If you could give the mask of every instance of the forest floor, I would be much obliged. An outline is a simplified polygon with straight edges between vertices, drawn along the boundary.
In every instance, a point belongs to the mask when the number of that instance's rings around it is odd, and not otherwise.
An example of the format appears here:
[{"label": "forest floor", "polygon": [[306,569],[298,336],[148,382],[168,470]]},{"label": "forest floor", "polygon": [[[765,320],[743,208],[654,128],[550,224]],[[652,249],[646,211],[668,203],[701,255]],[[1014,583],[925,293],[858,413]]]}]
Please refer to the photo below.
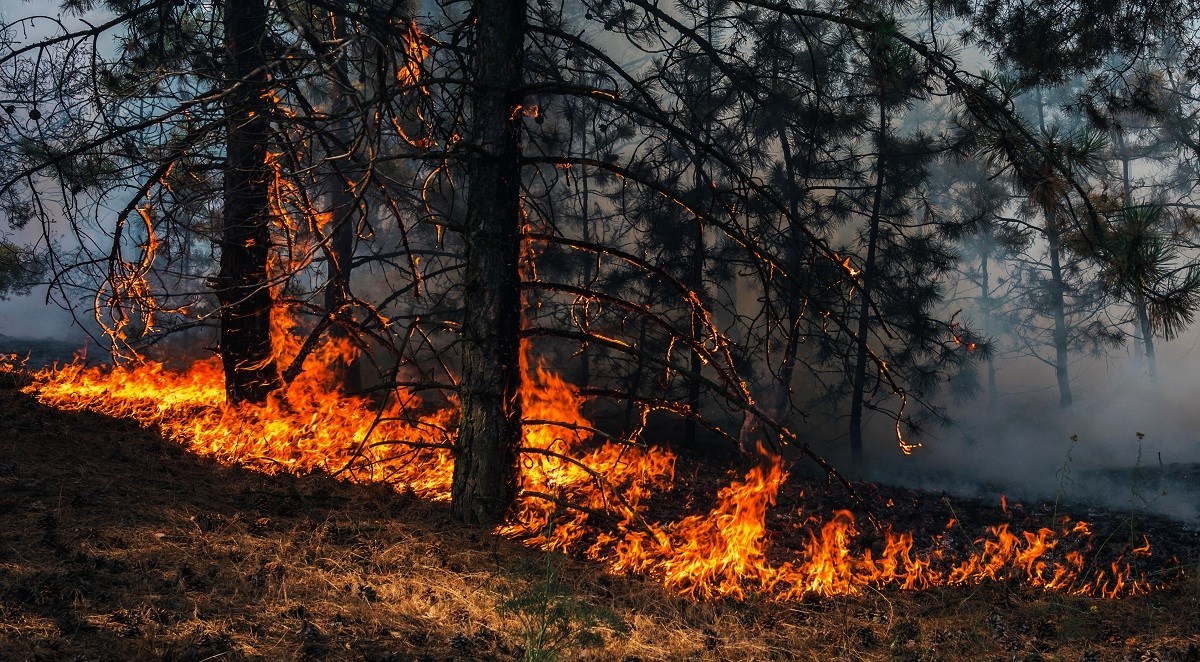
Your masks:
[{"label": "forest floor", "polygon": [[[247,659],[418,660],[520,659],[528,642],[530,608],[549,587],[561,598],[573,634],[589,634],[565,645],[562,659],[647,660],[711,659],[986,660],[1200,660],[1200,580],[1190,571],[1149,595],[1115,600],[1073,597],[1002,583],[952,589],[875,592],[838,599],[699,603],[671,595],[650,578],[609,576],[593,562],[538,553],[515,542],[455,526],[443,504],[424,502],[378,486],[347,485],[322,476],[267,476],[193,457],[148,429],[95,414],[56,411],[11,388],[0,388],[0,660],[79,660],[162,659],[198,662]],[[1170,523],[1147,520],[1140,523],[1197,571],[1197,533]],[[947,507],[963,518],[986,505],[952,502],[937,495],[887,491],[910,516]],[[713,470],[701,487],[727,482],[732,475]],[[524,605],[515,611],[500,609],[503,603]],[[806,493],[819,493],[824,486],[807,485]]]}]

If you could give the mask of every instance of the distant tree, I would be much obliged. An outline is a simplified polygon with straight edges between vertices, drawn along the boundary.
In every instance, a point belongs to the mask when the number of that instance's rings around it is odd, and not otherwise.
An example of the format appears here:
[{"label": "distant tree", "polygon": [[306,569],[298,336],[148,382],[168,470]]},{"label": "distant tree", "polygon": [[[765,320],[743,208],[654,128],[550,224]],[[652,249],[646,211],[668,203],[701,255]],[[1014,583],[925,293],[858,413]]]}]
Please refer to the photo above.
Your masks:
[{"label": "distant tree", "polygon": [[[1150,277],[1156,257],[1178,260],[1178,251],[1188,246],[1192,232],[1185,221],[1168,228],[1167,214],[1148,214],[1146,210],[1159,206],[1176,209],[1186,218],[1195,186],[1184,176],[1189,152],[1195,149],[1196,98],[1185,81],[1194,81],[1200,51],[1192,35],[1199,5],[1189,1],[1166,3],[1137,2],[1032,4],[1007,0],[982,0],[973,11],[973,33],[998,65],[1012,73],[1023,87],[1058,89],[1062,107],[1091,128],[1078,130],[1108,136],[1109,147],[1096,151],[1118,164],[1115,179],[1103,172],[1097,191],[1087,193],[1077,185],[1072,193],[1079,209],[1069,210],[1067,231],[1075,253],[1096,265],[1106,293],[1129,307],[1130,314],[1118,313],[1118,324],[1090,323],[1091,338],[1080,338],[1095,348],[1120,341],[1115,327],[1133,321],[1134,355],[1144,362],[1154,380],[1154,333],[1147,331],[1150,304],[1138,284],[1120,285],[1127,277],[1137,281]],[[1173,273],[1182,289],[1168,307],[1186,307],[1187,274],[1177,266]],[[1137,162],[1154,173],[1147,182],[1134,173]],[[1094,309],[1111,303],[1097,300],[1087,306]]]},{"label": "distant tree", "polygon": [[[1043,255],[1031,254],[1019,268],[1022,307],[1026,312],[1014,337],[1027,348],[1030,355],[1050,365],[1054,370],[1062,408],[1069,407],[1073,401],[1069,370],[1071,352],[1087,346],[1097,347],[1120,340],[1099,318],[1106,304],[1095,280],[1085,273],[1091,264],[1084,258],[1089,251],[1078,245],[1084,225],[1089,229],[1099,224],[1088,198],[1078,194],[1087,178],[1101,173],[1103,166],[1102,156],[1107,144],[1102,133],[1086,127],[1065,129],[1057,125],[1046,126],[1040,92],[1035,105],[1038,143],[1015,149],[1007,137],[1000,135],[985,135],[986,150],[994,157],[1001,156],[1008,160],[1014,185],[1026,198],[1024,215],[1041,219],[1036,229],[1044,243],[1031,246],[1034,251],[1045,251]],[[1080,202],[1087,205],[1087,221],[1078,222]],[[1044,357],[1038,349],[1043,343],[1049,346],[1053,356]],[[1040,322],[1047,317],[1050,321],[1047,331]],[[1044,331],[1049,338],[1038,339]]]},{"label": "distant tree", "polygon": [[1154,205],[1138,205],[1121,208],[1107,227],[1108,232],[1103,239],[1105,261],[1101,275],[1104,284],[1112,293],[1132,306],[1151,380],[1157,382],[1158,376],[1154,341],[1157,336],[1170,341],[1193,321],[1200,304],[1200,270],[1181,255],[1164,222],[1166,215],[1161,207]]}]

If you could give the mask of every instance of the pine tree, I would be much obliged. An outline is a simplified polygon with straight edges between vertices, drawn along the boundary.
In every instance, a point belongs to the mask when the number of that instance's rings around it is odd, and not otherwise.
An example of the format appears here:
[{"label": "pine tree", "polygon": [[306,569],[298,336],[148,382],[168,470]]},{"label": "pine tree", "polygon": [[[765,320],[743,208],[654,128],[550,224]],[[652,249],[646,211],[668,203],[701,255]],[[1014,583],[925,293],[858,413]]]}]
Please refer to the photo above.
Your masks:
[{"label": "pine tree", "polygon": [[521,249],[520,148],[521,90],[527,21],[524,0],[476,0],[473,5],[476,29],[472,73],[472,142],[476,146],[467,163],[468,199],[465,237],[464,310],[462,329],[462,374],[459,392],[462,404],[452,486],[452,510],[461,521],[479,524],[496,524],[503,518],[516,495],[517,454],[521,439],[520,356],[521,303],[519,262]]}]

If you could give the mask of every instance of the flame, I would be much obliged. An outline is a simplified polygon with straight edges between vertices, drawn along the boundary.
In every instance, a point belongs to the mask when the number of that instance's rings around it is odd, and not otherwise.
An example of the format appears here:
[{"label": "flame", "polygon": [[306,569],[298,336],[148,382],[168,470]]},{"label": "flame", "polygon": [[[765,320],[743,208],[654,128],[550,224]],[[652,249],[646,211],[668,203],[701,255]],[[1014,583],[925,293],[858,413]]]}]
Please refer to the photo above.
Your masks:
[{"label": "flame", "polygon": [[[183,372],[174,372],[153,361],[104,369],[74,365],[39,371],[31,388],[42,402],[63,409],[85,409],[113,416],[130,418],[155,427],[196,454],[270,473],[328,471],[357,481],[385,481],[428,498],[446,498],[452,473],[449,448],[450,411],[421,412],[421,400],[400,388],[380,413],[377,403],[339,393],[322,367],[353,354],[347,343],[325,344],[306,358],[304,371],[284,390],[274,394],[263,404],[226,405],[221,367],[217,357],[199,361]],[[296,345],[288,343],[276,350],[294,355]],[[406,445],[410,440],[422,440],[423,446]]]},{"label": "flame", "polygon": [[768,508],[774,504],[780,486],[786,477],[779,457],[772,457],[766,464],[754,467],[743,480],[733,482],[718,493],[718,505],[707,515],[692,515],[672,524],[655,526],[646,531],[628,531],[622,536],[604,535],[590,553],[593,557],[609,560],[612,571],[646,573],[659,576],[666,586],[688,596],[704,599],[723,597],[744,598],[748,589],[768,590],[775,584],[776,571],[767,563],[765,518]]},{"label": "flame", "polygon": [[22,369],[27,361],[15,353],[0,353],[0,375],[5,374],[18,374]]},{"label": "flame", "polygon": [[[663,450],[609,442],[598,445],[590,444],[596,432],[581,412],[584,402],[577,390],[540,362],[531,369],[528,358],[529,346],[527,341],[522,344],[521,360],[523,375],[521,395],[525,421],[520,480],[524,497],[519,502],[510,522],[500,528],[501,533],[517,536],[532,536],[529,541],[551,549],[570,549],[588,533],[587,521],[592,513],[604,513],[618,518],[624,526],[633,525],[645,510],[645,501],[656,490],[669,489],[674,471],[674,455]],[[562,503],[572,503],[575,508],[563,509]]]},{"label": "flame", "polygon": [[[577,389],[538,361],[529,360],[530,346],[523,344],[521,396],[526,419],[520,470],[521,497],[499,532],[540,548],[579,552],[604,564],[610,572],[647,574],[678,594],[701,600],[767,595],[776,599],[857,594],[869,588],[920,589],[1013,580],[1047,590],[1109,598],[1145,592],[1151,588],[1123,557],[1098,565],[1089,524],[1062,518],[1056,527],[1014,532],[1006,523],[990,527],[964,550],[954,546],[948,532],[962,526],[955,519],[923,545],[909,532],[859,530],[853,513],[840,509],[827,518],[800,516],[806,541],[799,549],[772,549],[768,517],[787,478],[782,457],[759,451],[761,462],[720,490],[712,511],[665,522],[648,520],[652,499],[674,487],[675,457],[668,451],[609,440],[582,414],[586,401]],[[345,480],[385,483],[429,499],[448,499],[451,477],[455,402],[433,408],[405,389],[394,390],[385,404],[341,393],[327,366],[353,358],[353,348],[343,342],[326,342],[306,357],[302,374],[262,404],[225,405],[221,368],[216,358],[199,361],[181,373],[149,360],[105,369],[74,364],[35,372],[26,390],[48,405],[130,418],[155,427],[194,453],[271,474],[323,471]],[[273,316],[281,357],[295,356],[300,336],[290,315]],[[1132,556],[1149,556],[1151,543],[1145,538]],[[0,371],[15,371],[14,357],[8,357]]]},{"label": "flame", "polygon": [[[404,62],[399,66],[396,77],[399,83],[406,87],[419,85],[422,78],[421,65],[431,54],[430,48],[425,42],[424,36],[415,21],[409,21],[404,30],[401,37],[404,43]],[[422,93],[428,94],[427,88],[421,86]]]}]

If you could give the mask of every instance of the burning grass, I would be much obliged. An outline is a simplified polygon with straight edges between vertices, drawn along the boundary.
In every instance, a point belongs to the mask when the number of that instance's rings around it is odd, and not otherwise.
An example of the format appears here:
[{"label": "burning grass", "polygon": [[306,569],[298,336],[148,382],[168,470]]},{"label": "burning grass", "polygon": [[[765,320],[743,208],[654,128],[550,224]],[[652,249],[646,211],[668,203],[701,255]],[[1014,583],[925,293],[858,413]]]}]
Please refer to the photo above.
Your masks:
[{"label": "burning grass", "polygon": [[[443,504],[375,485],[356,485],[321,475],[270,475],[197,457],[148,429],[89,412],[65,412],[38,404],[15,390],[0,391],[0,659],[273,659],[509,659],[520,656],[527,640],[518,615],[499,608],[515,596],[535,595],[546,587],[546,556],[502,537],[452,524]],[[779,602],[751,593],[745,599],[696,602],[645,578],[615,576],[588,560],[555,556],[557,593],[617,617],[593,628],[602,646],[571,649],[566,659],[1160,659],[1193,660],[1200,656],[1200,584],[1190,578],[1148,595],[1120,600],[1064,595],[1004,581],[926,591],[864,590],[857,595]],[[880,489],[872,498],[894,499],[897,520],[914,517],[938,497],[908,507],[920,494]],[[992,506],[955,503],[961,518],[973,521]],[[771,519],[772,538],[782,542],[795,527]],[[1172,540],[1169,525],[1148,523],[1151,539]],[[696,479],[702,485],[728,479],[712,469]],[[789,489],[778,507],[791,509],[795,491]]]},{"label": "burning grass", "polygon": [[[522,396],[526,421],[520,477],[524,493],[511,519],[499,532],[545,550],[562,550],[597,560],[611,572],[644,574],[660,581],[666,588],[695,599],[766,597],[781,600],[850,595],[886,588],[922,589],[1014,580],[1048,591],[1113,598],[1150,591],[1155,583],[1138,569],[1153,552],[1148,537],[1126,545],[1095,545],[1091,525],[1063,517],[1024,531],[1002,523],[971,532],[952,520],[942,532],[922,539],[905,530],[864,531],[851,511],[834,509],[827,518],[800,510],[802,541],[791,548],[768,550],[767,520],[787,476],[781,457],[763,455],[760,464],[719,490],[713,510],[664,520],[650,516],[650,498],[674,489],[675,455],[663,449],[596,440],[593,426],[581,413],[584,401],[572,386],[543,366],[525,363]],[[447,499],[452,468],[453,407],[429,409],[413,394],[399,388],[382,404],[338,392],[325,366],[349,360],[348,348],[327,343],[306,358],[305,369],[289,388],[263,404],[224,405],[221,369],[215,357],[174,373],[151,361],[108,368],[86,368],[79,364],[37,371],[24,391],[59,409],[96,411],[153,426],[194,453],[270,474],[305,474],[319,471],[360,484],[382,484],[434,501]],[[278,351],[283,364],[297,354],[299,343],[282,318],[274,336],[285,339]]]}]

